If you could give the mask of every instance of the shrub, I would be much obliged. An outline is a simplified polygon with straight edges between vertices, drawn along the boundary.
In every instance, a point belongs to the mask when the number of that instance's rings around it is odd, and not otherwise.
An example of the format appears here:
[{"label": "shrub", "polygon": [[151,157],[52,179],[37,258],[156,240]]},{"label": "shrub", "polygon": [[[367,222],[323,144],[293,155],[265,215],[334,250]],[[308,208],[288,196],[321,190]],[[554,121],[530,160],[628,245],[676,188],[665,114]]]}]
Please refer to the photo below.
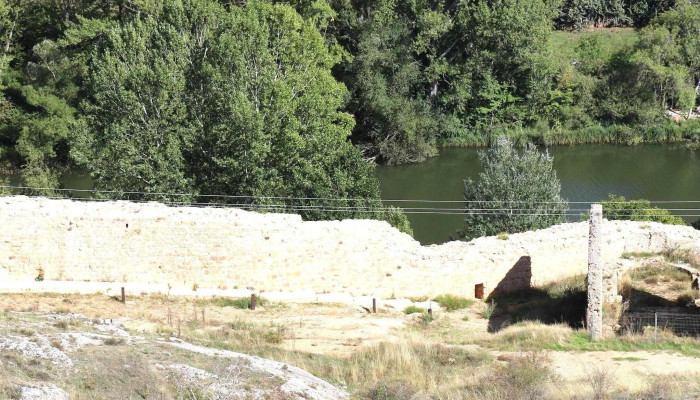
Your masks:
[{"label": "shrub", "polygon": [[30,329],[25,328],[21,328],[19,331],[19,333],[25,336],[34,336],[36,332]]},{"label": "shrub", "polygon": [[438,303],[448,311],[453,311],[470,307],[475,302],[474,300],[465,298],[451,294],[447,294],[443,295],[440,295],[433,300]]},{"label": "shrub", "polygon": [[561,185],[553,167],[553,158],[546,153],[542,154],[533,144],[528,144],[522,152],[517,150],[507,138],[503,136],[498,138],[496,145],[485,152],[480,153],[480,161],[485,170],[479,174],[477,182],[467,178],[464,182],[465,218],[463,228],[457,232],[457,238],[467,240],[483,236],[497,235],[502,232],[509,232],[513,233],[548,227],[564,221],[564,215],[568,210],[568,203],[561,198]]},{"label": "shrub", "polygon": [[661,252],[668,261],[676,263],[683,263],[691,265],[696,267],[700,265],[700,254],[694,250],[688,248],[674,247],[670,247]]},{"label": "shrub", "polygon": [[549,361],[545,355],[533,352],[523,356],[517,357],[510,359],[506,365],[499,367],[493,377],[482,383],[479,391],[486,398],[495,398],[511,400],[531,400],[549,398],[547,387],[554,379],[555,375],[550,369],[548,365]]},{"label": "shrub", "polygon": [[[223,297],[213,300],[213,304],[220,307],[232,307],[240,309],[246,309],[250,308],[251,304],[251,297],[231,298],[225,298]],[[256,305],[260,306],[264,306],[268,301],[261,297],[256,297]]]},{"label": "shrub", "polygon": [[271,327],[269,331],[265,334],[264,341],[270,344],[280,344],[284,341],[286,332],[286,328],[280,325],[276,325]]},{"label": "shrub", "polygon": [[587,382],[592,390],[592,395],[591,400],[603,400],[608,398],[608,394],[611,392],[615,382],[614,374],[602,367],[593,366],[592,368],[588,373]]},{"label": "shrub", "polygon": [[493,315],[496,309],[497,304],[493,299],[486,304],[486,308],[482,311],[482,316],[487,319],[490,319]]},{"label": "shrub", "polygon": [[679,217],[671,215],[669,211],[664,209],[652,206],[649,200],[644,199],[632,200],[628,200],[623,196],[617,196],[613,194],[609,194],[608,201],[603,201],[603,216],[609,220],[649,221],[675,225],[685,225],[685,222]]},{"label": "shrub", "polygon": [[427,312],[423,312],[420,316],[420,321],[425,325],[429,325],[434,319],[432,313]]},{"label": "shrub", "polygon": [[421,313],[426,311],[425,309],[414,305],[410,305],[404,309],[404,313],[408,315],[416,313]]},{"label": "shrub", "polygon": [[409,382],[393,382],[389,383],[379,382],[372,388],[366,392],[362,398],[368,400],[413,400],[416,391]]},{"label": "shrub", "polygon": [[497,236],[498,239],[501,240],[507,240],[509,239],[509,235],[506,233],[499,233]]}]

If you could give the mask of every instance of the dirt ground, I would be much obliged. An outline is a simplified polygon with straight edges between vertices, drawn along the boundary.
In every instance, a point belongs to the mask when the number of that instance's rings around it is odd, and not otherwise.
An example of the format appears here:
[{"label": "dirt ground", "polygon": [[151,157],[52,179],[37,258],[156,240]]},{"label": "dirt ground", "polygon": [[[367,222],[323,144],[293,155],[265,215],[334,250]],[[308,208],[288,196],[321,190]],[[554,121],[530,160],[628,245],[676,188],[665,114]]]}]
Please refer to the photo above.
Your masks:
[{"label": "dirt ground", "polygon": [[[373,343],[396,340],[410,333],[415,337],[418,314],[406,315],[400,310],[382,310],[377,314],[369,314],[362,308],[343,305],[323,304],[268,304],[253,311],[221,306],[211,300],[172,298],[161,296],[135,296],[123,304],[116,299],[100,295],[0,294],[0,310],[65,313],[79,313],[91,318],[118,319],[126,329],[135,334],[165,334],[177,335],[178,325],[193,324],[215,327],[222,324],[241,322],[280,328],[284,333],[284,340],[279,344],[283,349],[348,358],[358,349]],[[554,370],[566,380],[580,380],[603,368],[611,372],[619,382],[631,387],[637,386],[640,381],[639,376],[653,374],[700,374],[700,359],[673,353],[640,351],[628,352],[578,352],[550,351],[549,356]],[[490,335],[487,331],[488,321],[480,316],[480,303],[471,309],[454,312],[435,312],[442,324],[476,337]],[[519,353],[492,351],[495,358]]]},{"label": "dirt ground", "polygon": [[610,374],[616,382],[633,390],[643,387],[647,376],[654,375],[700,373],[700,359],[683,355],[664,352],[649,352],[645,351],[625,352],[612,351],[602,352],[576,352],[552,351],[548,354],[553,369],[564,379],[570,381],[576,381],[585,380],[594,374],[604,371]]}]

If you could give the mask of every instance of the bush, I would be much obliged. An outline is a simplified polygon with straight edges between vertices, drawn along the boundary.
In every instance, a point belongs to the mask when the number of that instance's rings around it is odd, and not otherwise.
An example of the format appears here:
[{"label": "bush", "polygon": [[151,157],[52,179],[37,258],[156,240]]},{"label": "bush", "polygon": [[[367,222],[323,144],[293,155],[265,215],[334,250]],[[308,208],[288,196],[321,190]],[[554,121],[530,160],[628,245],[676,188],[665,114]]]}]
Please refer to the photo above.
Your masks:
[{"label": "bush", "polygon": [[660,208],[651,205],[650,201],[645,199],[629,200],[622,196],[617,196],[613,194],[609,194],[609,200],[602,202],[603,208],[603,216],[609,220],[649,221],[675,225],[685,225],[685,222],[680,217],[672,216],[668,210]]},{"label": "bush", "polygon": [[476,389],[483,398],[496,398],[506,400],[531,400],[549,398],[548,385],[553,381],[555,376],[548,366],[549,361],[545,355],[533,352],[523,356],[510,359],[507,364],[497,369],[491,378],[481,383]]},{"label": "bush", "polygon": [[591,400],[604,400],[608,398],[608,395],[614,387],[615,381],[615,375],[602,367],[592,366],[592,370],[588,371],[588,377],[587,382],[592,390],[592,395]]},{"label": "bush", "polygon": [[[221,297],[223,298],[218,298],[213,301],[213,304],[220,307],[232,307],[240,309],[246,309],[250,308],[251,304],[251,297],[231,298],[225,298]],[[256,306],[264,306],[268,301],[261,297],[256,297]]]},{"label": "bush", "polygon": [[404,313],[408,315],[416,313],[421,313],[427,311],[423,308],[412,305],[410,306],[409,306],[404,309]]},{"label": "bush", "polygon": [[447,294],[443,295],[440,295],[433,300],[438,303],[448,311],[453,311],[470,307],[475,302],[474,300],[465,298],[451,294]]},{"label": "bush", "polygon": [[491,300],[491,301],[487,303],[486,307],[482,312],[482,316],[487,319],[490,319],[493,315],[496,309],[497,303],[493,300]]},{"label": "bush", "polygon": [[397,229],[401,232],[413,236],[413,231],[410,225],[410,223],[405,213],[400,208],[396,207],[387,207],[384,211],[384,220],[392,226]]},{"label": "bush", "polygon": [[389,383],[379,382],[372,388],[366,392],[362,398],[368,400],[413,400],[416,390],[407,382],[393,382]]},{"label": "bush", "polygon": [[464,225],[457,233],[457,238],[468,240],[478,237],[496,235],[503,232],[516,233],[536,229],[545,228],[564,221],[564,215],[568,210],[568,203],[561,198],[561,186],[553,166],[553,159],[546,153],[542,155],[533,144],[528,144],[522,152],[517,150],[506,137],[501,136],[494,147],[485,152],[480,153],[480,161],[484,168],[477,181],[466,179],[464,183],[465,216]]}]

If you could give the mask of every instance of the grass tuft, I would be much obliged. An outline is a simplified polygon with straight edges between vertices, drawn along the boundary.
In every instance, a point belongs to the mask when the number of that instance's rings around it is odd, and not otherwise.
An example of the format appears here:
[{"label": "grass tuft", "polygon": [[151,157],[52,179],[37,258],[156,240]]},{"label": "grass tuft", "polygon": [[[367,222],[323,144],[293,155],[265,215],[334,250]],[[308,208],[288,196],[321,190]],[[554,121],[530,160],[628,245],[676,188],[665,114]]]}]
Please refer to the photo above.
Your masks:
[{"label": "grass tuft", "polygon": [[[211,300],[211,304],[216,306],[223,307],[233,307],[239,309],[249,309],[251,305],[251,297],[232,298],[220,297]],[[261,307],[267,304],[267,300],[261,297],[256,297],[256,305]]]},{"label": "grass tuft", "polygon": [[495,300],[492,299],[486,303],[486,307],[485,308],[482,312],[482,317],[486,319],[490,319],[494,314],[495,313],[497,304]]},{"label": "grass tuft", "polygon": [[410,305],[404,309],[404,313],[408,315],[416,313],[422,313],[427,311],[425,309],[414,305]]},{"label": "grass tuft", "polygon": [[449,311],[455,311],[461,309],[467,308],[474,304],[475,300],[462,297],[451,294],[446,294],[438,296],[433,300]]}]

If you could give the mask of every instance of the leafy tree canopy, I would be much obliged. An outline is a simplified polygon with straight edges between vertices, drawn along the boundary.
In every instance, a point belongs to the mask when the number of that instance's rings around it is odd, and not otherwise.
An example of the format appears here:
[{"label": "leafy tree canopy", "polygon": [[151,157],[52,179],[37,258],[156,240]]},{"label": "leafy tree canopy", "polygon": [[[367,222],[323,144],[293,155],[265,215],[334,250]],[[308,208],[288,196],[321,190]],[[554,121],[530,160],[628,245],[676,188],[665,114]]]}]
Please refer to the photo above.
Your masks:
[{"label": "leafy tree canopy", "polygon": [[603,217],[612,220],[650,221],[676,225],[686,225],[682,218],[671,215],[669,211],[651,205],[650,201],[645,199],[629,200],[622,196],[617,196],[611,193],[608,200],[602,202],[603,208]]},{"label": "leafy tree canopy", "polygon": [[464,227],[457,233],[458,238],[467,240],[478,237],[495,235],[499,233],[513,233],[544,228],[565,221],[564,215],[568,210],[568,204],[561,196],[561,186],[553,167],[552,158],[546,152],[542,153],[533,145],[528,145],[520,153],[507,138],[501,137],[492,148],[480,154],[480,160],[485,170],[479,174],[476,181],[469,179],[464,181],[465,217]]},{"label": "leafy tree canopy", "polygon": [[[292,202],[293,209],[308,218],[382,217],[381,208],[365,211],[364,207],[380,208],[378,184],[370,166],[348,140],[353,124],[351,116],[341,110],[346,92],[345,87],[331,76],[330,69],[338,60],[338,55],[330,52],[315,25],[288,6],[251,1],[245,7],[225,9],[215,2],[196,0],[171,0],[164,2],[157,18],[147,14],[107,30],[105,48],[95,56],[87,85],[89,95],[82,105],[86,118],[74,145],[72,157],[91,171],[98,188],[132,191],[191,193],[190,199],[276,205],[284,202],[287,197],[313,199],[306,202]],[[197,195],[224,193],[257,197],[229,199],[202,197]],[[337,202],[334,198],[367,199]]]}]

